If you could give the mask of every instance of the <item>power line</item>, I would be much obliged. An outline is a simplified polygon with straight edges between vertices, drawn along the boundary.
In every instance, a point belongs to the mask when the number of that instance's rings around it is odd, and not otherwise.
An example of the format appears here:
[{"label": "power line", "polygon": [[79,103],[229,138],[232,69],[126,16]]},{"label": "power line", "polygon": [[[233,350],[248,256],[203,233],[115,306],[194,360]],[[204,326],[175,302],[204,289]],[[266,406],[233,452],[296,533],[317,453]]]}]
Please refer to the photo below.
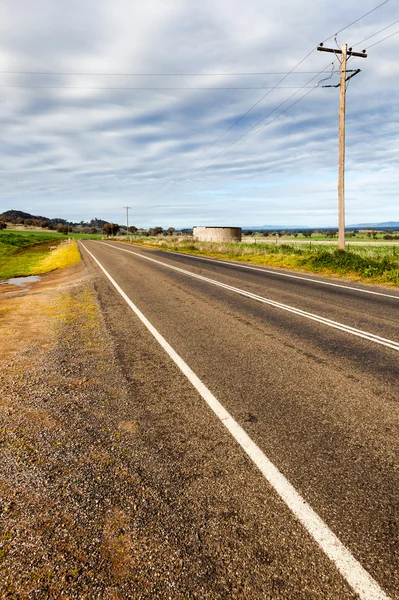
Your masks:
[{"label": "power line", "polygon": [[[319,88],[319,86],[316,86],[308,91],[308,92],[299,98],[284,110],[273,118],[272,120],[267,123],[262,127],[256,131],[246,139],[245,139],[235,147],[235,148],[224,153],[224,156],[227,156],[231,152],[248,141],[257,134],[275,121],[279,118],[285,113],[315,90]],[[216,161],[215,160],[220,156],[218,154],[212,161],[203,167],[198,169],[197,173],[207,168]],[[188,179],[185,181],[189,181]]]},{"label": "power line", "polygon": [[314,50],[314,49],[310,52],[274,86],[254,104],[242,115],[237,119],[217,138],[200,153],[181,170],[177,174],[177,176],[184,171],[198,160],[212,147],[243,119],[257,106],[275,89],[280,86],[279,84],[281,83],[299,67],[310,55]]},{"label": "power line", "polygon": [[100,87],[90,86],[73,86],[51,85],[26,85],[0,84],[0,88],[24,88],[33,89],[71,89],[94,90],[127,90],[150,91],[188,91],[192,90],[196,91],[207,90],[262,90],[266,89],[270,90],[279,89],[302,89],[303,86],[268,86],[246,87],[167,87],[136,87],[104,86]]},{"label": "power line", "polygon": [[[177,176],[183,172],[198,160],[211,148],[219,141],[255,108],[278,86],[290,75],[315,51],[317,47],[315,47],[300,61],[276,84],[275,88],[273,88],[264,95],[243,114],[237,119],[218,137],[177,173]],[[384,0],[384,1],[371,10],[364,14],[341,29],[335,34],[325,39],[323,43],[327,41],[353,25],[374,12],[382,6],[389,2],[391,0]],[[248,131],[251,131],[251,127]],[[230,144],[227,148],[231,146]]]},{"label": "power line", "polygon": [[391,0],[384,0],[383,2],[357,19],[352,22],[328,38],[324,39],[322,43],[324,43],[336,36],[347,29],[361,20],[371,14],[384,5],[390,1]]},{"label": "power line", "polygon": [[[199,168],[197,172],[204,170],[216,161],[221,155],[225,156],[232,151],[228,149],[235,145],[235,149],[240,146],[273,122],[313,91],[320,86],[314,86],[305,94],[280,113],[269,122],[266,124],[236,146],[237,141],[238,142],[259,125],[296,95],[301,89],[306,89],[307,85],[306,83],[304,86],[281,103],[260,120],[233,142],[228,145],[207,164]],[[313,78],[310,81],[317,78],[328,69],[330,65],[328,65]]]},{"label": "power line", "polygon": [[[89,72],[64,72],[42,71],[0,71],[0,74],[34,75],[52,76],[54,75],[69,76],[128,76],[130,77],[151,76],[164,77],[162,76],[174,77],[199,76],[197,77],[227,76],[247,76],[280,75],[291,74],[291,71],[277,72],[249,72],[227,73],[111,73]],[[294,74],[313,74],[317,71],[298,71]]]},{"label": "power line", "polygon": [[[274,118],[268,123],[256,131],[246,139],[237,145],[236,144],[249,133],[254,129],[274,112],[287,102],[294,96],[299,92],[296,92],[267,115],[262,119],[255,124],[236,140],[227,146],[218,154],[212,159],[212,161],[203,167],[198,170],[202,171],[215,162],[216,159],[222,155],[225,156],[230,152],[229,149],[234,145],[236,150],[237,148],[251,139],[251,138],[273,122],[283,114],[288,111],[291,107],[295,105],[304,98],[312,92],[316,88],[312,88],[312,89],[282,112]],[[389,2],[391,0],[384,0],[384,1],[371,10],[364,14],[360,17],[341,29],[335,34],[326,39],[321,43],[324,43],[330,39],[336,37],[338,34],[347,29]],[[315,49],[312,49],[305,57],[297,66],[301,64],[313,53]],[[231,127],[223,134],[217,139],[219,139],[233,127]],[[327,67],[317,74],[319,75],[324,72]],[[306,88],[306,83],[303,87],[298,90]],[[316,77],[314,77],[307,83],[311,82]],[[260,103],[258,102],[253,108]],[[242,119],[240,118],[235,124]],[[251,108],[246,114],[252,110]],[[264,96],[266,96],[271,92],[267,92],[269,93]],[[293,70],[296,68],[295,66]],[[210,147],[213,145],[212,143]]]},{"label": "power line", "polygon": [[353,43],[353,47],[357,46],[364,43],[366,41],[388,29],[399,22],[399,20],[398,20],[378,31],[362,40],[354,44]]},{"label": "power line", "polygon": [[[306,97],[312,92],[320,87],[321,86],[316,86],[312,88],[307,92],[307,93],[302,96],[276,116],[270,121],[257,130],[246,139],[244,140],[234,148],[234,150],[251,139],[253,137],[259,133],[277,119],[284,114],[294,106],[304,99]],[[302,88],[305,89],[307,88]]]},{"label": "power line", "polygon": [[370,46],[368,46],[368,50],[373,47],[396,35],[399,33],[399,30],[392,34],[382,39],[375,43]]}]

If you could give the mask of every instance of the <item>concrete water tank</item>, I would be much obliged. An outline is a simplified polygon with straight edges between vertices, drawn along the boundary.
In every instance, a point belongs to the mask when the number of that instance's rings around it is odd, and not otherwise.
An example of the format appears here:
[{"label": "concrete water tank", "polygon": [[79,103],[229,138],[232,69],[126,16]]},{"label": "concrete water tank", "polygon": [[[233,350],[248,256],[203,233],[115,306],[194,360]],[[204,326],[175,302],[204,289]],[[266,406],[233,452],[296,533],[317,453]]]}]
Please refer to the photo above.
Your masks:
[{"label": "concrete water tank", "polygon": [[242,227],[193,227],[193,238],[199,241],[224,242],[234,242],[241,241],[242,237]]}]

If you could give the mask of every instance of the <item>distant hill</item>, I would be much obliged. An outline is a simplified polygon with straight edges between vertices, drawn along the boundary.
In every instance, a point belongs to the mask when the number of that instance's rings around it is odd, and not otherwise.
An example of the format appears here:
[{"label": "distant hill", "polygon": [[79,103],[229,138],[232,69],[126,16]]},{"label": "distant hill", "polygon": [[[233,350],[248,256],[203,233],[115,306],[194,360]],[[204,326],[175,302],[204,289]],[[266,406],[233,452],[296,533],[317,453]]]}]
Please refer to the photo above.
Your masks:
[{"label": "distant hill", "polygon": [[15,218],[32,219],[30,218],[44,220],[47,218],[40,216],[35,216],[25,212],[17,210],[10,210],[3,213],[2,212],[2,216],[6,217]]},{"label": "distant hill", "polygon": [[287,230],[285,231],[292,230],[305,230],[312,229],[311,227],[302,225],[298,226],[292,225],[266,225],[262,226],[242,226],[242,230],[263,231],[268,231]]},{"label": "distant hill", "polygon": [[[296,225],[298,226],[290,225],[266,225],[262,226],[243,226],[242,230],[263,231],[291,231],[289,230],[301,231],[313,229],[322,230],[336,230],[338,227],[324,226],[317,226]],[[371,223],[351,224],[346,226],[346,229],[373,228],[376,229],[399,229],[399,222],[392,221],[390,222]]]},{"label": "distant hill", "polygon": [[62,233],[72,232],[95,233],[102,230],[107,221],[95,218],[88,223],[82,221],[79,223],[72,222],[61,218],[50,218],[37,215],[33,215],[24,211],[16,210],[9,210],[0,215],[0,223],[8,223],[12,225],[19,226],[32,227],[58,231]]},{"label": "distant hill", "polygon": [[351,228],[375,228],[392,229],[399,228],[399,222],[391,221],[392,222],[368,223],[362,223],[348,226]]},{"label": "distant hill", "polygon": [[25,219],[31,219],[39,221],[48,221],[52,223],[61,224],[65,224],[68,222],[64,219],[58,218],[52,218],[52,219],[42,216],[32,215],[23,211],[15,210],[10,210],[1,214],[0,217],[6,218],[4,220]]}]

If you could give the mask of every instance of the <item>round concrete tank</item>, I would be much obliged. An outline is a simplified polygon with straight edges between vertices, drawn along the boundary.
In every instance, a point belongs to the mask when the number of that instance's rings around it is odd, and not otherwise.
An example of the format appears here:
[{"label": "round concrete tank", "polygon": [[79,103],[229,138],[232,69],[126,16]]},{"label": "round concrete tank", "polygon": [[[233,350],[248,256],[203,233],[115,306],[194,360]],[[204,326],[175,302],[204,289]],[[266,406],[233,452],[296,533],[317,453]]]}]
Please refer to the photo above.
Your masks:
[{"label": "round concrete tank", "polygon": [[242,237],[242,227],[193,227],[193,235],[196,240],[200,241],[223,242],[234,242],[241,241]]}]

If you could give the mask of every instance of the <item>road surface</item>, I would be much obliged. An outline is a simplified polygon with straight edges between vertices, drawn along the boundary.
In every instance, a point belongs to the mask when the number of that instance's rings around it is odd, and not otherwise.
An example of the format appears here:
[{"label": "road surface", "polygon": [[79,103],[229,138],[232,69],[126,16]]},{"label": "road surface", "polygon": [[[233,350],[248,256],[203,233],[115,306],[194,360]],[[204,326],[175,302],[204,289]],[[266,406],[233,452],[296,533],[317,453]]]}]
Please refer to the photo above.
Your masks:
[{"label": "road surface", "polygon": [[[145,389],[140,418],[147,428],[148,443],[154,445],[171,480],[164,483],[170,503],[175,503],[183,541],[187,539],[186,527],[199,540],[198,561],[208,571],[207,580],[216,597],[269,598],[399,598],[399,396],[398,373],[399,345],[399,293],[394,290],[325,280],[315,277],[231,264],[111,242],[86,241],[80,245],[87,268],[98,274],[97,290],[110,327],[118,341],[120,359],[138,394]],[[139,372],[143,354],[147,359],[145,372]]]}]

